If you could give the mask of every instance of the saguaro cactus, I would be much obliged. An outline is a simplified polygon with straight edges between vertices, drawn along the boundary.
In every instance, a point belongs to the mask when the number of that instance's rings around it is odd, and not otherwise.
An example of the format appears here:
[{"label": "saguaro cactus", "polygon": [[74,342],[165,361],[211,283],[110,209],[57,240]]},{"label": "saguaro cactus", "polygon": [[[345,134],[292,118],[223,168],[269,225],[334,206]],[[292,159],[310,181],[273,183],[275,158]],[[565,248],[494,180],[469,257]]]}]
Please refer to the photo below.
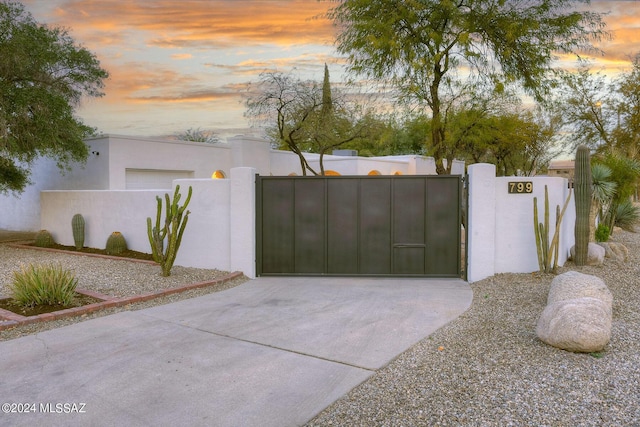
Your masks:
[{"label": "saguaro cactus", "polygon": [[575,254],[574,261],[577,266],[584,266],[587,262],[590,226],[589,221],[591,202],[591,193],[592,185],[590,158],[590,151],[586,146],[582,145],[577,148],[575,163],[575,170],[574,183],[575,197],[576,217],[574,233],[575,237]]},{"label": "saguaro cactus", "polygon": [[[178,203],[181,197],[179,192],[180,186],[176,185],[173,200],[171,202],[169,195],[165,193],[165,217],[164,224],[161,226],[162,204],[162,199],[158,196],[156,197],[157,203],[157,214],[155,227],[152,227],[152,222],[151,218],[147,218],[147,230],[154,260],[160,264],[163,276],[170,276],[170,272],[176,257],[186,225],[187,225],[189,212],[186,208],[192,195],[192,188],[190,185],[184,205],[180,207]],[[167,239],[166,248],[164,242]]]},{"label": "saguaro cactus", "polygon": [[77,250],[81,250],[84,245],[85,233],[84,235],[85,225],[85,221],[82,215],[78,213],[73,216],[72,221],[72,229],[75,246]]}]

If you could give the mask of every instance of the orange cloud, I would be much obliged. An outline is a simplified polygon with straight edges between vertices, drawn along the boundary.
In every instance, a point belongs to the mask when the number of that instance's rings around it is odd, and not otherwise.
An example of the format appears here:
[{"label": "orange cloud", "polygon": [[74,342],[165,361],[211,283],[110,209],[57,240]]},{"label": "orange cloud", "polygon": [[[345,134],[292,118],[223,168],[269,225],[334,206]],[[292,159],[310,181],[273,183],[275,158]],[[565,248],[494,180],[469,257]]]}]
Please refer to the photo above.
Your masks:
[{"label": "orange cloud", "polygon": [[592,58],[606,66],[618,67],[622,64],[626,64],[627,69],[630,65],[630,58],[640,52],[640,3],[636,1],[592,1],[590,8],[597,12],[605,13],[604,20],[612,37],[610,40],[604,40],[596,44],[605,54],[601,57],[596,56]]},{"label": "orange cloud", "polygon": [[224,47],[251,44],[330,44],[333,40],[332,22],[320,17],[332,6],[331,2],[301,1],[261,1],[239,0],[198,1],[190,0],[177,2],[172,0],[112,2],[97,2],[90,0],[67,0],[56,11],[56,16],[61,20],[73,22],[76,28],[86,27],[106,33],[113,34],[120,30],[128,31],[133,30],[149,32],[151,36],[145,41],[150,45],[162,47],[183,48]]}]

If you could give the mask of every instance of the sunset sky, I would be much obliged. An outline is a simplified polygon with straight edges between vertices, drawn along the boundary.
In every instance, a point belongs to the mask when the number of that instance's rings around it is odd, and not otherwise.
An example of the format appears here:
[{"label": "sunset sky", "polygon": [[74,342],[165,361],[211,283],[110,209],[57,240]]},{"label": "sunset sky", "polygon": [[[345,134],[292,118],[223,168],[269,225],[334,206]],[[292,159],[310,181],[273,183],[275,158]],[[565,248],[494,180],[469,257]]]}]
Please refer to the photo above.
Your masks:
[{"label": "sunset sky", "polygon": [[[338,57],[333,46],[334,32],[330,22],[318,16],[336,4],[309,0],[22,0],[25,7],[39,22],[68,28],[73,38],[96,55],[110,75],[102,98],[85,100],[78,112],[87,124],[104,133],[143,136],[163,136],[193,128],[214,131],[223,137],[248,132],[242,97],[249,82],[256,82],[260,72],[267,70],[290,71],[294,66],[302,77],[321,80],[324,64],[328,64],[332,81],[342,80],[343,61]],[[590,9],[609,13],[606,21],[615,38],[601,45],[606,55],[597,58],[596,68],[603,68],[609,74],[629,69],[629,57],[640,51],[640,0],[612,1],[592,0]]]}]

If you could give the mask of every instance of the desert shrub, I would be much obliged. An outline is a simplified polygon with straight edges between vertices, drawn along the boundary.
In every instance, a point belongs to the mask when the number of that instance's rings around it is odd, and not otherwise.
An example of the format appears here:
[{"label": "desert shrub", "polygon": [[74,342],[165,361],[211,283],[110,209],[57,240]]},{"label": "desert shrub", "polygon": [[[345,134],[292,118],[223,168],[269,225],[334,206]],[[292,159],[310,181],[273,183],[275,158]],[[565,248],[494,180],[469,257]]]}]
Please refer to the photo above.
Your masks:
[{"label": "desert shrub", "polygon": [[69,271],[64,269],[59,265],[47,264],[39,265],[29,264],[27,267],[23,266],[20,271],[14,271],[13,281],[9,286],[14,301],[19,304],[26,307],[32,307],[40,305],[70,305],[73,301],[77,284],[77,278]]},{"label": "desert shrub", "polygon": [[629,231],[633,231],[635,226],[639,223],[640,219],[640,207],[634,205],[629,199],[623,201],[617,206],[615,219],[614,224],[619,227],[625,230]]},{"label": "desert shrub", "polygon": [[604,242],[608,241],[610,234],[610,232],[609,227],[604,224],[600,223],[602,224],[599,224],[595,232],[595,238],[596,242]]}]

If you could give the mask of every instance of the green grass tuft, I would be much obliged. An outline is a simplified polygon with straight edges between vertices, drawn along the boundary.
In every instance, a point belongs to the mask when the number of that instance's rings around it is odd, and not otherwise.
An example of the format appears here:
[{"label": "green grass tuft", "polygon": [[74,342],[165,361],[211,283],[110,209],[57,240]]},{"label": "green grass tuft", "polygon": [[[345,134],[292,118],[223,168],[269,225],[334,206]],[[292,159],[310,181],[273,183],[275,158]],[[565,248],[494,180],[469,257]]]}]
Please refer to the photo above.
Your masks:
[{"label": "green grass tuft", "polygon": [[40,305],[60,305],[67,306],[72,304],[75,296],[75,291],[78,280],[70,271],[64,270],[61,266],[52,264],[44,265],[36,265],[30,264],[19,271],[15,271],[13,281],[9,286],[13,298],[16,303],[25,307],[32,307]]}]

